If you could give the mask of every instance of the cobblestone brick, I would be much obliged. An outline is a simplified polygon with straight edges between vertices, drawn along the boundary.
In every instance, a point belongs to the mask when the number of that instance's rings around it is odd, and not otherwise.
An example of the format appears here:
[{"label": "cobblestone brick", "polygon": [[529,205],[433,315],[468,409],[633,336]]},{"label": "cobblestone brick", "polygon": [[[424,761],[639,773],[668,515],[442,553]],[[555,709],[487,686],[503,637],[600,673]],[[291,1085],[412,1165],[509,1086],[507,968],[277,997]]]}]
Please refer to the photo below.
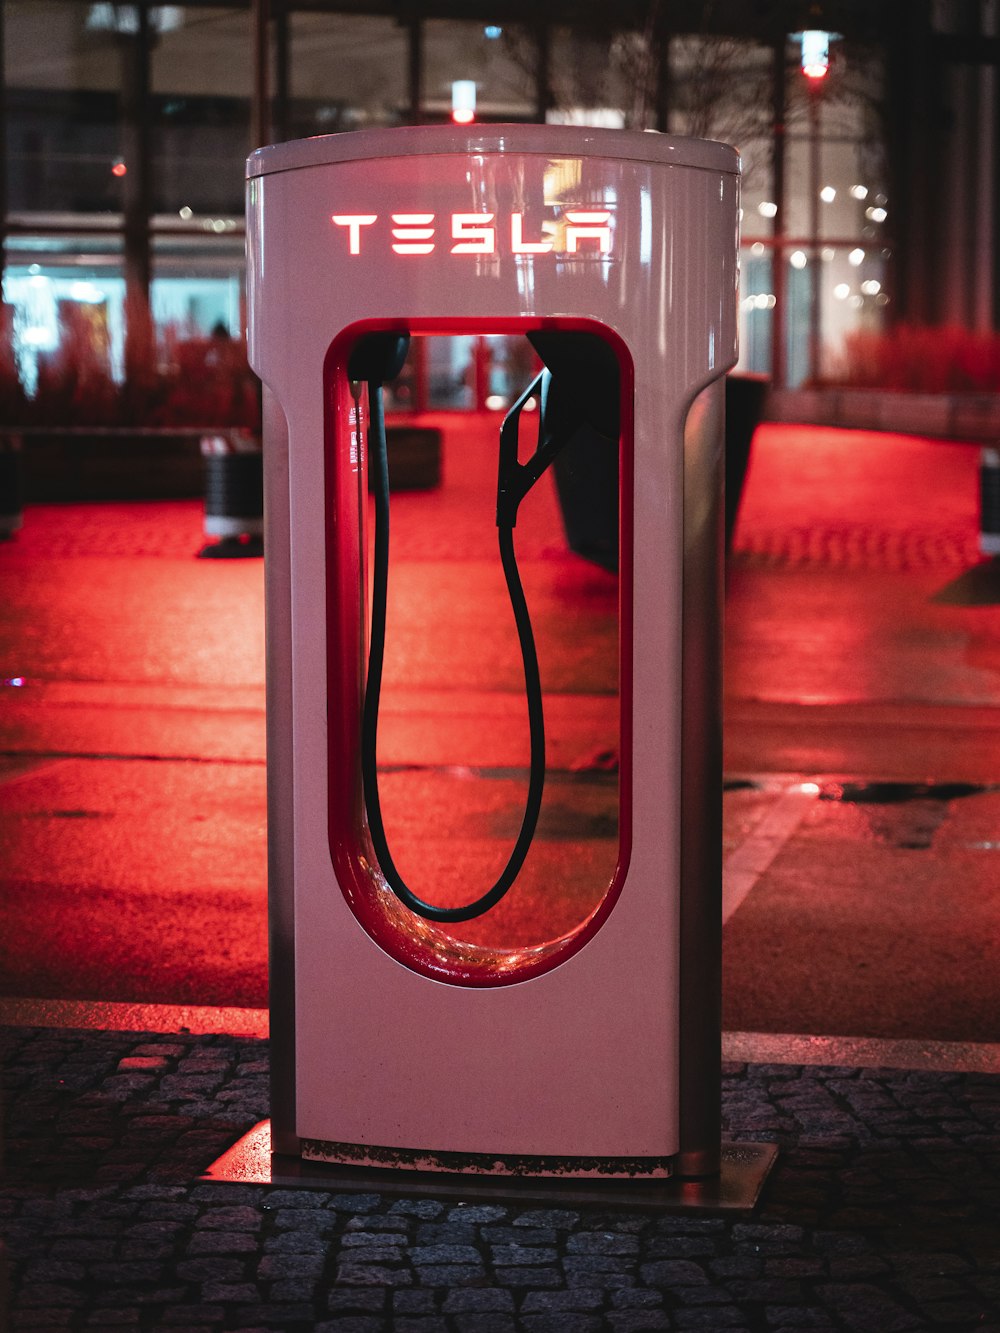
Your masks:
[{"label": "cobblestone brick", "polygon": [[657,1236],[649,1239],[643,1246],[643,1252],[651,1258],[659,1257],[701,1259],[716,1256],[718,1246],[711,1236]]},{"label": "cobblestone brick", "polygon": [[451,1210],[447,1218],[448,1222],[470,1224],[495,1223],[505,1218],[509,1211],[506,1207],[499,1205],[478,1205],[460,1204]]},{"label": "cobblestone brick", "polygon": [[[297,1229],[292,1229],[263,1237],[262,1242],[252,1241],[253,1245],[262,1244],[265,1253],[326,1253],[329,1247],[329,1241],[322,1233]],[[386,1241],[391,1244],[391,1237]]]},{"label": "cobblestone brick", "polygon": [[550,1209],[536,1209],[524,1211],[513,1219],[513,1225],[518,1226],[551,1228],[559,1230],[572,1230],[579,1224],[580,1214],[574,1211]]},{"label": "cobblestone brick", "polygon": [[296,1190],[270,1190],[263,1197],[262,1205],[264,1209],[269,1211],[285,1208],[316,1210],[323,1209],[328,1205],[331,1196],[325,1192]]},{"label": "cobblestone brick", "polygon": [[188,1325],[192,1326],[201,1325],[210,1327],[218,1323],[224,1318],[225,1312],[223,1307],[218,1305],[193,1305],[177,1305],[172,1309],[165,1311],[162,1317],[162,1322],[171,1326]]},{"label": "cobblestone brick", "polygon": [[452,1316],[452,1324],[457,1333],[517,1333],[519,1326],[513,1316],[501,1313],[477,1313],[475,1314],[461,1314]]},{"label": "cobblestone brick", "polygon": [[513,1287],[537,1288],[560,1287],[564,1285],[564,1280],[561,1274],[553,1268],[535,1267],[512,1267],[510,1268],[496,1268],[495,1273],[496,1281],[504,1286]]},{"label": "cobblestone brick", "polygon": [[746,1314],[735,1306],[717,1307],[699,1309],[689,1308],[675,1310],[672,1315],[674,1326],[678,1329],[706,1330],[711,1333],[717,1330],[748,1330],[752,1328],[755,1333],[761,1327],[759,1323],[749,1323]]},{"label": "cobblestone brick", "polygon": [[499,1288],[470,1288],[449,1292],[442,1307],[443,1313],[494,1312],[505,1312],[514,1310],[514,1300],[510,1291]]},{"label": "cobblestone brick", "polygon": [[603,1266],[595,1268],[595,1261],[580,1261],[567,1260],[563,1263],[566,1285],[598,1286],[609,1290],[636,1285],[637,1280],[634,1273],[620,1267]]},{"label": "cobblestone brick", "polygon": [[656,1330],[669,1329],[675,1326],[664,1310],[636,1310],[610,1311],[606,1317],[607,1325],[617,1333],[642,1333],[646,1330]]},{"label": "cobblestone brick", "polygon": [[324,1252],[310,1252],[303,1253],[287,1253],[267,1254],[260,1261],[257,1267],[257,1276],[260,1281],[267,1281],[292,1277],[314,1277],[322,1270],[325,1260]]},{"label": "cobblestone brick", "polygon": [[642,1265],[640,1270],[643,1281],[650,1286],[668,1288],[679,1286],[688,1287],[695,1285],[706,1285],[708,1280],[704,1269],[691,1261],[675,1259],[662,1259]]},{"label": "cobblestone brick", "polygon": [[392,1304],[394,1312],[413,1314],[437,1313],[438,1303],[438,1293],[432,1290],[416,1289],[402,1289],[394,1292],[392,1298]]},{"label": "cobblestone brick", "polygon": [[555,1228],[551,1227],[512,1225],[514,1226],[487,1226],[482,1229],[482,1238],[492,1244],[514,1244],[523,1246],[540,1245],[552,1245],[556,1243],[559,1234]]},{"label": "cobblestone brick", "polygon": [[342,1249],[338,1256],[345,1261],[355,1261],[367,1263],[390,1264],[400,1263],[405,1259],[406,1252],[403,1246],[386,1243],[361,1247],[354,1249]]},{"label": "cobblestone brick", "polygon": [[381,1215],[366,1211],[360,1215],[347,1218],[344,1224],[345,1234],[358,1231],[394,1233],[400,1236],[407,1236],[412,1229],[414,1223],[411,1218],[395,1214],[389,1215]]},{"label": "cobblestone brick", "polygon": [[[481,1231],[475,1225],[445,1222],[423,1222],[418,1225],[414,1239],[417,1246],[441,1245],[467,1245],[475,1243],[480,1237]],[[400,1221],[396,1215],[387,1220]]]},{"label": "cobblestone brick", "polygon": [[360,1315],[340,1315],[333,1320],[320,1322],[314,1326],[314,1333],[385,1333],[386,1325],[382,1318],[378,1316]]},{"label": "cobblestone brick", "polygon": [[273,1282],[270,1286],[268,1297],[271,1301],[296,1302],[312,1302],[318,1290],[318,1280],[299,1277],[283,1279]]},{"label": "cobblestone brick", "polygon": [[373,1286],[383,1288],[412,1285],[414,1278],[409,1269],[401,1268],[392,1268],[377,1264],[367,1264],[350,1261],[343,1261],[338,1264],[336,1272],[336,1282],[348,1285]]},{"label": "cobblestone brick", "polygon": [[282,1208],[274,1214],[273,1225],[278,1228],[295,1230],[312,1231],[318,1234],[328,1232],[336,1227],[336,1215],[332,1212],[324,1210],[311,1211],[303,1209]]},{"label": "cobblestone brick", "polygon": [[511,1244],[491,1245],[491,1257],[494,1264],[500,1266],[513,1266],[555,1262],[559,1256],[555,1247],[532,1246],[522,1246]]},{"label": "cobblestone brick", "polygon": [[437,1200],[421,1199],[410,1200],[402,1199],[394,1202],[390,1212],[413,1215],[425,1219],[431,1219],[440,1217],[444,1211],[444,1205]]},{"label": "cobblestone brick", "polygon": [[201,1292],[204,1301],[222,1302],[226,1303],[237,1302],[243,1303],[259,1301],[261,1296],[259,1289],[252,1283],[228,1283],[220,1282],[206,1282]]},{"label": "cobblestone brick", "polygon": [[[263,1094],[266,1046],[223,1037],[171,1039],[100,1033],[42,1034],[5,1030],[0,1043],[8,1052],[8,1176],[0,1182],[0,1234],[12,1259],[14,1329],[57,1330],[295,1330],[449,1329],[451,1333],[529,1333],[546,1328],[745,1330],[782,1332],[903,1333],[924,1328],[1000,1333],[1000,1230],[994,1215],[1000,1192],[1000,1079],[993,1076],[742,1065],[727,1071],[726,1106],[732,1134],[748,1124],[781,1143],[782,1155],[760,1211],[750,1219],[593,1208],[531,1207],[351,1192],[197,1182],[197,1174],[237,1133],[224,1119]],[[217,1097],[191,1099],[192,1081],[222,1078]],[[143,1075],[149,1082],[114,1084],[126,1075]]]},{"label": "cobblestone brick", "polygon": [[576,1288],[556,1291],[529,1291],[523,1298],[521,1309],[524,1313],[538,1312],[553,1313],[564,1311],[586,1312],[602,1308],[605,1297],[604,1292],[594,1289]]},{"label": "cobblestone brick", "polygon": [[380,1205],[382,1201],[380,1195],[373,1193],[362,1193],[334,1194],[329,1205],[332,1209],[352,1214],[365,1214],[375,1211]]},{"label": "cobblestone brick", "polygon": [[187,1244],[187,1253],[192,1256],[216,1254],[256,1253],[259,1243],[255,1235],[249,1232],[232,1232],[208,1230],[194,1233]]},{"label": "cobblestone brick", "polygon": [[409,1253],[410,1260],[417,1266],[428,1264],[436,1265],[466,1263],[482,1263],[481,1257],[476,1247],[465,1245],[435,1245],[431,1246],[414,1246]]},{"label": "cobblestone brick", "polygon": [[332,1311],[367,1311],[382,1312],[386,1303],[386,1293],[380,1290],[356,1289],[335,1289],[328,1294],[325,1307]]},{"label": "cobblestone brick", "polygon": [[546,1314],[526,1314],[522,1316],[521,1324],[526,1333],[600,1333],[605,1323],[600,1316],[581,1313],[563,1313],[558,1315]]},{"label": "cobblestone brick", "polygon": [[481,1282],[484,1278],[485,1271],[481,1263],[426,1265],[418,1268],[418,1281],[426,1286],[445,1287],[469,1285]]},{"label": "cobblestone brick", "polygon": [[879,1288],[866,1284],[846,1284],[840,1285],[823,1285],[816,1288],[817,1294],[824,1303],[830,1305],[849,1329],[863,1330],[877,1328],[882,1333],[899,1333],[920,1327],[920,1319],[908,1311]]},{"label": "cobblestone brick", "polygon": [[639,1254],[639,1242],[635,1237],[608,1233],[586,1232],[568,1237],[566,1245],[567,1254],[615,1256]]},{"label": "cobblestone brick", "polygon": [[230,1231],[246,1230],[255,1231],[259,1229],[261,1224],[260,1214],[254,1207],[245,1206],[215,1207],[204,1210],[197,1219],[195,1225],[200,1228]]},{"label": "cobblestone brick", "polygon": [[222,1256],[183,1260],[175,1268],[179,1277],[186,1281],[197,1282],[222,1281],[235,1281],[243,1278],[247,1271],[247,1263],[240,1259]]}]

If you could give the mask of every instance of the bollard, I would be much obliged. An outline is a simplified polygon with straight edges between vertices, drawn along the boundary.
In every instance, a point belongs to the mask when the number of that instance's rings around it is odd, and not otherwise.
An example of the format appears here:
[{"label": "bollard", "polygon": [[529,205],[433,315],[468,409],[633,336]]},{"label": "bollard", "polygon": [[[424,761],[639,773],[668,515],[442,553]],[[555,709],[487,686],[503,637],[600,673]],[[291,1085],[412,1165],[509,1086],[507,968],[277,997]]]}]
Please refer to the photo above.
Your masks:
[{"label": "bollard", "polygon": [[0,540],[8,539],[21,529],[23,513],[22,441],[20,435],[0,432]]},{"label": "bollard", "polygon": [[991,558],[1000,557],[1000,447],[986,447],[981,450],[979,479],[980,499],[980,523],[979,546],[982,555]]},{"label": "bollard", "polygon": [[199,553],[200,558],[235,558],[259,556],[263,555],[263,462],[260,436],[243,429],[235,429],[201,437],[201,449],[205,466],[205,503],[204,532],[207,537],[220,539],[206,545]]}]

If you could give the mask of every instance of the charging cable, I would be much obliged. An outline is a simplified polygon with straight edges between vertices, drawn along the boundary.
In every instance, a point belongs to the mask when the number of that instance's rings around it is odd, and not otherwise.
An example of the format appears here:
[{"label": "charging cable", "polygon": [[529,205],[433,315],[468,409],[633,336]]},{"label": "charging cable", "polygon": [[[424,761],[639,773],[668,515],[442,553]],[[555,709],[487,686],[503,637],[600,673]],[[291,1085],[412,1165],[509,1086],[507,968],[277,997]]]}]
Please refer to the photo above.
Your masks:
[{"label": "charging cable", "polygon": [[372,846],[386,883],[407,908],[426,919],[449,924],[479,918],[502,900],[519,874],[534,836],[542,799],[545,777],[545,739],[541,681],[531,621],[515,557],[513,534],[518,506],[561,447],[562,441],[542,440],[531,459],[522,466],[517,459],[518,422],[528,399],[539,396],[547,371],[538,376],[507,413],[501,430],[498,469],[497,522],[500,558],[514,616],[523,664],[530,743],[530,759],[528,789],[520,831],[505,867],[493,886],[474,901],[458,907],[443,907],[426,902],[410,889],[395,866],[388,844],[381,809],[376,757],[379,711],[385,647],[390,525],[389,485],[382,377],[367,377],[369,412],[369,468],[374,499],[375,523],[370,641],[361,740],[362,781]]}]

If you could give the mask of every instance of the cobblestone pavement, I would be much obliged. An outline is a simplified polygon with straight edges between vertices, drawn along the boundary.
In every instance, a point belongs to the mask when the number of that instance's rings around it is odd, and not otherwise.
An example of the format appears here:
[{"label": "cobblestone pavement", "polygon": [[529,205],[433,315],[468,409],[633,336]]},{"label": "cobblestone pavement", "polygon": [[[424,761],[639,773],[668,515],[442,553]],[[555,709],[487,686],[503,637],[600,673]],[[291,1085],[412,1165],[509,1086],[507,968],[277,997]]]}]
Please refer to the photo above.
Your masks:
[{"label": "cobblestone pavement", "polygon": [[12,1330],[293,1330],[537,1333],[600,1330],[856,1330],[861,1333],[1000,1329],[1000,1078],[991,1075],[782,1065],[728,1065],[723,1080],[727,1133],[737,1139],[778,1141],[782,1153],[757,1214],[747,1219],[475,1203],[198,1182],[199,1175],[240,1134],[267,1114],[267,1044],[235,1037],[7,1028],[0,1035],[6,1065],[5,1170],[0,1189],[0,1227],[7,1255],[8,1327]]}]

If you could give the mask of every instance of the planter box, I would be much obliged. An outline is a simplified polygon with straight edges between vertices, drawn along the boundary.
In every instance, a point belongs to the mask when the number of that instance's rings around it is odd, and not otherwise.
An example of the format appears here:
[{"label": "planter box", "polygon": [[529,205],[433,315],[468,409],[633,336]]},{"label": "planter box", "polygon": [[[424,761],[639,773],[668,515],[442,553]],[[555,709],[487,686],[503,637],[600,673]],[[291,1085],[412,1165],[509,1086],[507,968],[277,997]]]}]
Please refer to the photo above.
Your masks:
[{"label": "planter box", "polygon": [[1000,394],[933,394],[830,387],[826,389],[783,390],[770,392],[766,414],[768,420],[830,426],[843,428],[893,431],[955,440],[994,441],[1000,438]]},{"label": "planter box", "polygon": [[22,464],[23,497],[26,502],[174,499],[201,497],[204,487],[204,471],[199,442],[203,431],[164,431],[121,428],[103,429],[57,429],[31,428],[20,432],[23,441]]},{"label": "planter box", "polygon": [[954,398],[953,415],[953,432],[960,438],[985,439],[992,441],[1000,440],[1000,395],[986,394],[969,394]]},{"label": "planter box", "polygon": [[911,434],[947,437],[952,435],[955,401],[952,395],[913,393],[884,393],[878,395],[881,401],[881,413],[882,429]]}]

